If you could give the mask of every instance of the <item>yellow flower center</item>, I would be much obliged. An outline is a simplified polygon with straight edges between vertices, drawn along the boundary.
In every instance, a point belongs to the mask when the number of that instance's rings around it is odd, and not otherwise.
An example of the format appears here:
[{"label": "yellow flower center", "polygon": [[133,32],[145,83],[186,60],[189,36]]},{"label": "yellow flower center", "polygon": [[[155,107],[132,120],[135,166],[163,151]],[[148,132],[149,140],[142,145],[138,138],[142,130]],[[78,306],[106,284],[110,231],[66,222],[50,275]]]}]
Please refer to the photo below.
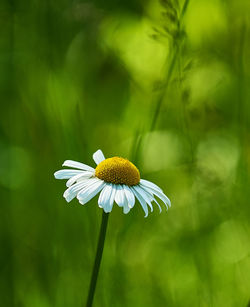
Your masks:
[{"label": "yellow flower center", "polygon": [[124,184],[130,186],[137,185],[140,181],[140,175],[139,171],[134,164],[129,161],[129,160],[119,157],[113,157],[104,160],[99,164],[97,166],[95,170],[95,176],[107,182],[115,184]]}]

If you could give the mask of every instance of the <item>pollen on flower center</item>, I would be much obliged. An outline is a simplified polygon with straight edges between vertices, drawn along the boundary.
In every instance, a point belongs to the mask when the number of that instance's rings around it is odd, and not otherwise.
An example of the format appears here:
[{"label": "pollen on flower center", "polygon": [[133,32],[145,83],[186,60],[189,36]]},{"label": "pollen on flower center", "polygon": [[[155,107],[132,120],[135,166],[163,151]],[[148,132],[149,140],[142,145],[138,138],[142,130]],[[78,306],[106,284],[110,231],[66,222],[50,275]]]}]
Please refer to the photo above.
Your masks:
[{"label": "pollen on flower center", "polygon": [[129,186],[137,185],[140,181],[140,173],[136,166],[128,160],[120,157],[113,157],[104,160],[100,163],[98,165],[95,170],[95,176],[107,182],[115,184],[125,184]]}]

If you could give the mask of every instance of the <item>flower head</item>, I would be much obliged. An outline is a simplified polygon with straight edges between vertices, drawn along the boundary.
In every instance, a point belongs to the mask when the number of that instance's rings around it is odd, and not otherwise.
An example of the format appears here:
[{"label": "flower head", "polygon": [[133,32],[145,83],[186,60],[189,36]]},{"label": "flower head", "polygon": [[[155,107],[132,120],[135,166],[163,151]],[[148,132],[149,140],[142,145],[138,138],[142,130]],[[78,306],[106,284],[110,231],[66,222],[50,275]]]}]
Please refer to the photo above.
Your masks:
[{"label": "flower head", "polygon": [[126,215],[134,206],[136,197],[145,212],[145,217],[148,217],[148,205],[153,212],[152,202],[155,202],[158,206],[161,213],[161,207],[155,197],[157,197],[165,204],[167,208],[171,206],[171,202],[168,198],[158,186],[151,182],[140,178],[140,173],[136,166],[128,160],[120,157],[105,158],[101,150],[97,150],[93,155],[93,159],[97,165],[95,169],[85,164],[67,159],[63,164],[63,166],[71,167],[75,169],[65,169],[57,171],[54,175],[56,179],[68,179],[66,185],[68,188],[63,195],[67,202],[69,202],[76,197],[83,206],[85,204],[100,192],[98,200],[98,204],[106,213],[111,212],[114,202],[119,206],[123,208],[123,211]]}]

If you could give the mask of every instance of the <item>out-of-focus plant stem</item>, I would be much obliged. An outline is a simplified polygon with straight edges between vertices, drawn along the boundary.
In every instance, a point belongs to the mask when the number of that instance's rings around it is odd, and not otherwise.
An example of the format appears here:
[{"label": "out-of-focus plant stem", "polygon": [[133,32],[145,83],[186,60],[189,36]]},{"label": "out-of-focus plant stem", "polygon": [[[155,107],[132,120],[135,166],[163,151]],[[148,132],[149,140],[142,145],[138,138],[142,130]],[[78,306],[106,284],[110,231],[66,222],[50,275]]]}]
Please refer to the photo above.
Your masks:
[{"label": "out-of-focus plant stem", "polygon": [[[172,58],[167,70],[166,75],[165,81],[163,83],[163,88],[160,94],[157,99],[155,108],[153,115],[151,124],[150,129],[152,132],[155,128],[156,123],[161,109],[162,103],[166,94],[173,71],[175,67],[176,62],[179,52],[180,44],[180,40],[181,39],[177,38],[177,41],[174,46]],[[178,31],[180,34],[182,21],[188,6],[189,0],[185,0],[178,22]]]},{"label": "out-of-focus plant stem", "polygon": [[[165,80],[164,80],[162,85],[162,89],[154,103],[155,108],[154,109],[151,123],[150,127],[148,131],[150,132],[154,130],[159,116],[163,101],[165,96],[172,76],[180,51],[180,47],[181,41],[179,37],[173,43],[173,48],[172,57],[167,69],[166,74]],[[140,151],[142,144],[141,134],[137,134],[133,143],[137,146],[133,147],[132,160],[136,163],[139,159]],[[181,32],[181,25],[189,3],[189,0],[185,0],[178,21],[177,20],[178,26],[178,37]]]},{"label": "out-of-focus plant stem", "polygon": [[248,139],[247,141],[247,120],[246,115],[247,113],[245,103],[245,76],[243,60],[244,60],[244,55],[246,35],[246,26],[245,21],[242,24],[239,39],[238,62],[237,68],[238,72],[238,113],[237,123],[238,129],[238,136],[241,146],[240,161],[238,169],[238,173],[242,186],[248,189],[248,185],[249,175],[247,171],[247,157],[248,153],[246,151]]}]

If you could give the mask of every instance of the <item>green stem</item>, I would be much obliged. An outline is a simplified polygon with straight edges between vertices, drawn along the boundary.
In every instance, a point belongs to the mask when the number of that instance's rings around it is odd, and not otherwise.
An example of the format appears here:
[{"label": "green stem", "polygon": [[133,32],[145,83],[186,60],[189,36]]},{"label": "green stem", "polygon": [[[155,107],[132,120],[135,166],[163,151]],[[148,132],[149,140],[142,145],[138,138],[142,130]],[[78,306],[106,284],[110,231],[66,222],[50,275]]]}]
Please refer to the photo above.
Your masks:
[{"label": "green stem", "polygon": [[99,238],[96,253],[95,260],[92,273],[91,280],[89,288],[88,296],[87,300],[86,307],[91,307],[92,305],[96,287],[97,280],[101,262],[103,251],[106,234],[107,227],[108,221],[109,213],[105,213],[103,210],[101,226],[99,234]]}]

